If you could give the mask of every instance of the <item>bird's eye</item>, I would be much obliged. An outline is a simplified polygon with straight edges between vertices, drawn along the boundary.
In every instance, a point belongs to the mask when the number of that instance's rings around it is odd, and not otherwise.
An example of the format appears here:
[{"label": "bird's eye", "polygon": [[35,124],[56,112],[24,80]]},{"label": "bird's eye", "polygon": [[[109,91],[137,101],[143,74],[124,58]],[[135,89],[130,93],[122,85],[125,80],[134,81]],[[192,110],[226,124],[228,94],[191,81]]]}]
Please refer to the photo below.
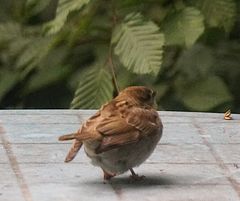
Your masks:
[{"label": "bird's eye", "polygon": [[152,98],[152,95],[148,93],[146,96],[146,100],[148,100]]},{"label": "bird's eye", "polygon": [[144,100],[148,101],[148,100],[152,99],[152,91],[147,91],[149,92],[145,93],[144,98],[143,96]]}]

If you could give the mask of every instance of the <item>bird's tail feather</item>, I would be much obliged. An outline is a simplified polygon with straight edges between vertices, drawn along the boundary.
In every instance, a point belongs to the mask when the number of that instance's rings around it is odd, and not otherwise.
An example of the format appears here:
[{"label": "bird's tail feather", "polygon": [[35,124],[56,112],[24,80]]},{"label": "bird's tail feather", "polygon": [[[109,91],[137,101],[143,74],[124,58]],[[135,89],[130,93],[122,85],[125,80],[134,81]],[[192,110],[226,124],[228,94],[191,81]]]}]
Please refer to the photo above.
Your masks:
[{"label": "bird's tail feather", "polygon": [[74,141],[72,144],[72,146],[69,151],[65,159],[65,162],[69,162],[73,160],[77,154],[80,149],[82,145],[82,141],[78,139],[76,139],[78,133],[73,133],[69,134],[63,135],[59,137],[59,141],[75,140]]},{"label": "bird's tail feather", "polygon": [[60,136],[58,140],[61,141],[72,140],[76,138],[76,134],[78,133],[70,133],[72,134],[68,134]]},{"label": "bird's tail feather", "polygon": [[81,147],[83,143],[81,142],[83,141],[80,141],[76,139],[75,139],[73,143],[72,142],[72,146],[69,151],[65,159],[65,162],[69,162],[73,160],[77,154]]}]

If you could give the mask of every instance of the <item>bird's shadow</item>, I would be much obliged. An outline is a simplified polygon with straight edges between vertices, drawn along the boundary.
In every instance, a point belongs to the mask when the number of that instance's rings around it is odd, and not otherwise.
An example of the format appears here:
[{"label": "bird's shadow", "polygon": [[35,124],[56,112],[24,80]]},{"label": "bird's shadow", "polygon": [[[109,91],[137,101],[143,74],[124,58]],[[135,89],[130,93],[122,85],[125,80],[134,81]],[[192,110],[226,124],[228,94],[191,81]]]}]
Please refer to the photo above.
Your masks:
[{"label": "bird's shadow", "polygon": [[149,186],[149,187],[153,186],[164,185],[172,185],[176,183],[177,182],[172,179],[173,178],[169,178],[164,176],[148,176],[140,180],[134,180],[129,177],[116,178],[109,182],[114,185],[130,186],[135,187],[139,187],[143,186],[145,187]]},{"label": "bird's shadow", "polygon": [[144,178],[140,180],[134,180],[128,176],[116,177],[110,180],[111,181],[104,182],[101,180],[93,180],[85,181],[85,183],[90,185],[92,186],[96,186],[105,184],[106,185],[108,184],[113,186],[114,187],[123,187],[134,188],[138,188],[145,187],[143,188],[149,187],[165,185],[174,185],[178,183],[176,180],[167,176],[161,175],[155,176],[157,175],[149,175]]}]

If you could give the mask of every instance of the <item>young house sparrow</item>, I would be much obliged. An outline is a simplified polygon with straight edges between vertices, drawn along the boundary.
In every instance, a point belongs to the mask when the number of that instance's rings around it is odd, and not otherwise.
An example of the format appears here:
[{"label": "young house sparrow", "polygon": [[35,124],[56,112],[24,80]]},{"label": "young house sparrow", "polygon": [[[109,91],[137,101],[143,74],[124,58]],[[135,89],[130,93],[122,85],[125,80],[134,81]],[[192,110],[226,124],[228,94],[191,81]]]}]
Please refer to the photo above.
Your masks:
[{"label": "young house sparrow", "polygon": [[70,162],[74,158],[81,147],[84,143],[84,149],[87,155],[91,160],[93,165],[101,167],[104,174],[104,180],[108,180],[115,176],[130,170],[134,179],[140,178],[133,170],[132,168],[138,166],[146,160],[151,154],[161,138],[163,126],[157,111],[153,108],[154,104],[155,94],[151,89],[141,86],[133,86],[125,89],[119,93],[120,94],[108,103],[102,106],[98,112],[87,120],[77,132],[72,134],[64,135],[59,138],[60,141],[69,140],[74,140],[73,144],[64,162]]}]

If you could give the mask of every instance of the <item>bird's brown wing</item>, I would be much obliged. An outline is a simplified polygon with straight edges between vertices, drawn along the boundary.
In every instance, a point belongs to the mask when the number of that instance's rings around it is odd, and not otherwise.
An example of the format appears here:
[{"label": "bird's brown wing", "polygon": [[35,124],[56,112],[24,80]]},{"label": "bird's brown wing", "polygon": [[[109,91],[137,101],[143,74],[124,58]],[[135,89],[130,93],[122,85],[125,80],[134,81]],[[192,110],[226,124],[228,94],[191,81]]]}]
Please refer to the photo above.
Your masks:
[{"label": "bird's brown wing", "polygon": [[139,108],[135,107],[137,108],[133,108],[132,112],[129,114],[126,120],[128,124],[133,126],[140,131],[142,135],[149,135],[162,128],[162,123],[156,110],[152,109]]},{"label": "bird's brown wing", "polygon": [[161,123],[158,116],[157,112],[154,110],[145,109],[143,108],[131,107],[127,113],[124,118],[120,111],[120,115],[112,116],[108,118],[103,119],[96,128],[97,131],[101,133],[103,137],[100,146],[97,148],[96,153],[101,153],[113,149],[118,148],[124,145],[136,142],[140,140],[144,135],[148,135],[160,128]]},{"label": "bird's brown wing", "polygon": [[102,121],[96,128],[97,131],[100,132],[103,137],[102,138],[100,145],[95,151],[97,153],[101,153],[127,144],[135,142],[139,140],[140,134],[138,130],[133,126],[128,124],[123,118],[116,116],[115,117],[107,118]]}]

